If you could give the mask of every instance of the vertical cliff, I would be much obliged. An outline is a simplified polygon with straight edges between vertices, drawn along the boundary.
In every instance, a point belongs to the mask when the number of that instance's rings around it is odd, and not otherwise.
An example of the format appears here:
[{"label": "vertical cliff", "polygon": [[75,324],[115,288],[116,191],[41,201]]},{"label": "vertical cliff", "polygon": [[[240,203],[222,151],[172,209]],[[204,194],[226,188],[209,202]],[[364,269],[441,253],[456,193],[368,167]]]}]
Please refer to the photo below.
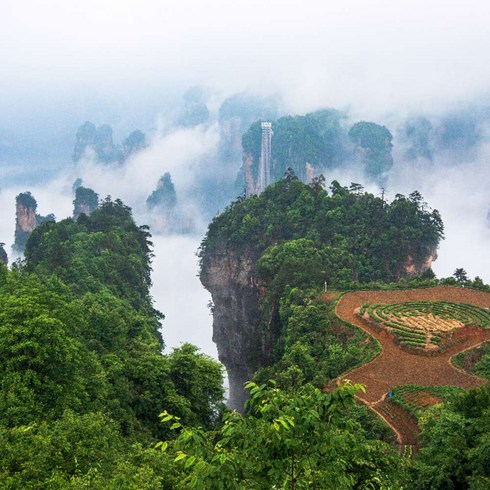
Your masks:
[{"label": "vertical cliff", "polygon": [[16,216],[15,239],[13,247],[14,251],[21,253],[23,252],[26,243],[30,235],[38,223],[36,214],[37,206],[37,202],[30,192],[25,192],[16,196]]},{"label": "vertical cliff", "polygon": [[247,397],[243,389],[244,383],[251,380],[254,372],[271,361],[275,333],[270,323],[264,325],[259,312],[259,302],[261,295],[261,288],[254,278],[254,272],[257,255],[250,250],[238,254],[232,251],[223,250],[203,259],[200,277],[202,283],[211,294],[213,303],[213,340],[217,345],[219,360],[225,365],[229,379],[229,407],[242,410]]},{"label": "vertical cliff", "polygon": [[6,243],[0,243],[0,262],[7,266],[8,264],[8,256],[4,248],[5,244]]},{"label": "vertical cliff", "polygon": [[30,235],[37,225],[44,221],[54,221],[55,219],[54,215],[43,216],[36,214],[37,206],[37,202],[30,192],[24,192],[16,196],[16,217],[15,238],[13,248],[14,252],[19,253],[23,253],[28,239]]},{"label": "vertical cliff", "polygon": [[443,225],[438,211],[429,209],[418,192],[412,193],[409,198],[399,195],[391,204],[362,190],[360,186],[343,187],[337,182],[332,182],[329,195],[323,188],[320,179],[307,186],[291,173],[280,181],[268,187],[259,195],[238,199],[212,221],[201,245],[201,282],[212,295],[213,309],[213,341],[217,344],[219,359],[226,366],[230,383],[229,406],[241,410],[246,397],[242,387],[258,369],[272,364],[274,347],[281,335],[281,326],[277,312],[279,299],[287,288],[320,288],[328,277],[329,288],[350,289],[352,282],[393,281],[424,273],[435,259],[438,244],[443,235]]},{"label": "vertical cliff", "polygon": [[76,188],[75,194],[75,198],[73,202],[74,208],[73,214],[73,218],[76,220],[82,213],[89,216],[97,209],[98,205],[98,194],[93,191],[92,189],[81,186]]}]

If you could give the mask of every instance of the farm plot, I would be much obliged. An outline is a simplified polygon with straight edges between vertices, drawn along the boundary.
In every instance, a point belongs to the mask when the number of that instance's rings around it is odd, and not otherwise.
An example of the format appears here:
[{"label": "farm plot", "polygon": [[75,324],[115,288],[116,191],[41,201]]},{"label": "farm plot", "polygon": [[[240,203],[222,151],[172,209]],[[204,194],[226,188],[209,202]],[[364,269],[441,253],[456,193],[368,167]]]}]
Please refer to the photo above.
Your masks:
[{"label": "farm plot", "polygon": [[469,305],[475,307],[487,314],[490,312],[490,293],[448,286],[441,286],[433,288],[408,290],[376,291],[360,291],[347,293],[342,296],[336,306],[335,313],[342,319],[362,329],[376,339],[382,345],[382,352],[376,359],[340,376],[339,380],[347,378],[356,383],[365,384],[368,392],[361,397],[369,404],[378,401],[393,387],[409,384],[437,386],[450,385],[466,389],[479,386],[486,381],[481,378],[471,375],[453,367],[449,361],[452,356],[490,339],[490,328],[462,327],[453,332],[453,337],[458,336],[457,342],[450,345],[443,351],[434,351],[434,356],[422,356],[422,349],[402,350],[399,343],[395,342],[395,337],[384,328],[374,330],[359,314],[359,310],[366,310],[369,305],[383,305],[426,302],[431,303],[452,303],[456,305]]},{"label": "farm plot", "polygon": [[441,301],[432,302],[426,301],[411,301],[403,303],[375,304],[364,303],[359,312],[360,316],[370,320],[394,335],[402,346],[430,350],[439,350],[443,338],[450,332],[465,327],[486,327],[490,325],[490,311],[470,304]]},{"label": "farm plot", "polygon": [[[358,397],[385,419],[397,433],[400,444],[416,444],[417,423],[415,417],[399,405],[395,405],[387,395],[405,385],[417,385],[424,388],[420,394],[403,394],[403,399],[414,407],[428,403],[437,403],[444,397],[438,390],[445,391],[447,386],[453,386],[468,389],[483,385],[485,380],[454,367],[450,361],[453,356],[490,340],[490,328],[473,328],[488,326],[488,316],[490,312],[490,293],[449,286],[439,286],[434,288],[407,290],[375,291],[357,291],[344,294],[337,303],[335,313],[341,319],[363,330],[379,342],[382,348],[381,354],[373,360],[338,377],[337,383],[346,378],[353,382],[365,385],[368,391]],[[373,328],[363,316],[372,305],[381,306],[410,304],[431,303],[432,307],[418,312],[418,317],[424,315],[438,317],[439,324],[451,320],[458,323],[449,323],[449,325],[462,325],[449,333],[441,329],[432,333],[442,336],[451,334],[457,341],[453,342],[442,351],[435,350],[431,356],[422,355],[423,349],[403,349],[393,334],[388,332],[388,328]],[[397,319],[401,316],[407,318],[409,326],[411,320],[417,320],[416,315],[404,315],[392,308],[391,313]],[[456,305],[449,316],[447,303]],[[390,313],[382,310],[378,314],[382,323],[381,315]]]},{"label": "farm plot", "polygon": [[462,389],[454,386],[430,386],[408,385],[394,387],[392,391],[393,395],[390,401],[397,404],[409,412],[417,416],[420,411],[432,405],[440,403],[455,393],[462,391]]}]

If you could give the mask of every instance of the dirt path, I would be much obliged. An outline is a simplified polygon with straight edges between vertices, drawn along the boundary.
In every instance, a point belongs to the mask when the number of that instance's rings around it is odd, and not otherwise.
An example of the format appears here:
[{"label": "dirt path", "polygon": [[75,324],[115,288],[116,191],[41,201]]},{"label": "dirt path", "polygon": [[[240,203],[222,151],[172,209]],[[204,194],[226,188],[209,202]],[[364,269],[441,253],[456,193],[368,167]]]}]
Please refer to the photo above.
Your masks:
[{"label": "dirt path", "polygon": [[353,312],[366,301],[372,304],[400,303],[410,301],[448,301],[456,303],[466,303],[490,309],[490,293],[448,286],[440,286],[434,288],[397,291],[365,291],[346,293],[337,304],[335,312],[342,319],[359,327],[379,341],[383,349],[381,354],[374,360],[339,377],[339,381],[348,378],[354,383],[360,383],[366,386],[367,392],[360,397],[379,414],[395,429],[401,444],[411,444],[416,437],[413,431],[417,429],[413,422],[404,427],[399,414],[392,420],[386,415],[387,405],[394,405],[382,399],[393,386],[412,384],[427,386],[436,385],[450,385],[468,389],[483,385],[486,381],[479,377],[471,375],[452,366],[449,359],[459,352],[476,346],[486,340],[490,340],[490,329],[472,328],[468,327],[460,329],[457,334],[460,341],[440,354],[430,356],[404,351],[395,343],[392,335],[385,331],[377,332]]}]

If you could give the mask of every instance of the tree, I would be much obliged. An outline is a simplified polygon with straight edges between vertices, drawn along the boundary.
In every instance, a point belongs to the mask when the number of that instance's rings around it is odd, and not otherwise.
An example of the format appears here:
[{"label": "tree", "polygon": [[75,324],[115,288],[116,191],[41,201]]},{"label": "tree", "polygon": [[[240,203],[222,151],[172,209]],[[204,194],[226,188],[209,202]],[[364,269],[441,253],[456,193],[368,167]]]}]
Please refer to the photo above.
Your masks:
[{"label": "tree", "polygon": [[76,188],[75,193],[75,198],[73,202],[74,207],[73,216],[75,220],[83,213],[89,216],[93,213],[97,207],[99,202],[97,193],[91,189],[84,187],[80,185]]},{"label": "tree", "polygon": [[81,311],[65,297],[50,290],[35,277],[29,277],[13,273],[0,294],[0,377],[1,381],[0,400],[0,423],[11,426],[28,423],[35,420],[52,419],[61,415],[66,408],[77,410],[88,410],[91,404],[97,397],[96,393],[90,393],[89,385],[93,384],[98,368],[96,361],[77,336],[85,321]]},{"label": "tree", "polygon": [[490,442],[488,427],[490,420],[490,390],[488,386],[455,395],[443,406],[435,406],[421,419],[423,446],[414,466],[415,483],[419,489],[463,489],[478,490],[487,488],[490,481],[490,471],[488,465]]},{"label": "tree", "polygon": [[6,243],[0,243],[0,263],[2,263],[6,266],[8,263],[8,256],[4,248],[5,244]]},{"label": "tree", "polygon": [[327,395],[309,385],[305,385],[294,395],[289,395],[271,385],[250,383],[246,386],[250,393],[247,417],[234,412],[225,415],[222,428],[215,437],[198,428],[183,427],[179,420],[166,412],[162,413],[162,421],[181,432],[174,442],[168,441],[158,444],[163,450],[172,454],[176,463],[181,464],[185,475],[178,488],[215,489],[280,488],[298,489],[307,488],[337,489],[362,488],[382,488],[391,484],[395,487],[398,481],[396,473],[403,468],[402,462],[395,453],[385,444],[367,439],[361,427],[348,416],[349,410],[354,404],[354,394],[363,387],[345,382],[340,388]]},{"label": "tree", "polygon": [[196,346],[185,342],[181,347],[175,349],[167,356],[168,366],[168,374],[173,383],[178,394],[184,398],[189,409],[186,418],[189,424],[200,425],[211,429],[219,420],[224,408],[223,401],[224,396],[223,379],[223,366],[208,356],[200,352]]},{"label": "tree", "polygon": [[457,268],[454,273],[453,276],[459,284],[464,284],[468,282],[468,277],[466,271],[462,268]]}]

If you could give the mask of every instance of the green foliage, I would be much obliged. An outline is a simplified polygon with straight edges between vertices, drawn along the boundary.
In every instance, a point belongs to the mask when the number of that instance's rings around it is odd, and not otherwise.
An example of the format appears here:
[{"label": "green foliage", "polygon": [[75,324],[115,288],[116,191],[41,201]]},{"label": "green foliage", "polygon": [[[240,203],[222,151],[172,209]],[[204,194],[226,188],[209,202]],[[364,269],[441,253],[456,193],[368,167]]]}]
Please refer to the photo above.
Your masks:
[{"label": "green foliage", "polygon": [[32,209],[35,212],[37,208],[37,202],[30,192],[26,191],[28,192],[21,193],[16,196],[16,204],[24,206],[24,207]]},{"label": "green foliage", "polygon": [[158,415],[165,406],[187,423],[211,428],[218,422],[223,407],[222,366],[187,343],[167,356],[162,354],[163,343],[159,332],[162,315],[154,309],[149,293],[150,281],[151,242],[147,227],[139,227],[134,223],[129,207],[108,197],[91,216],[81,215],[77,221],[67,220],[42,224],[32,234],[27,245],[25,263],[20,263],[10,272],[2,265],[0,271],[0,443],[0,488],[8,481],[6,488],[132,488],[136,489],[175,488],[177,475],[156,451],[143,449],[141,445],[166,435],[166,429],[159,422]]},{"label": "green foliage", "polygon": [[213,427],[218,421],[224,409],[223,401],[224,389],[222,385],[223,377],[223,367],[207,355],[198,352],[198,348],[188,343],[184,343],[181,347],[175,349],[168,356],[168,374],[174,385],[176,391],[184,400],[185,404],[184,408],[185,412],[181,416],[190,424],[196,425],[200,424],[209,428]]},{"label": "green foliage", "polygon": [[[410,256],[416,264],[424,261],[433,254],[443,236],[443,226],[438,211],[429,211],[423,202],[412,195],[408,198],[398,195],[392,203],[388,204],[369,193],[361,193],[356,186],[350,190],[333,181],[330,195],[320,187],[304,185],[291,174],[266,189],[261,195],[235,201],[225,212],[214,218],[201,245],[200,257],[203,263],[213,254],[229,249],[239,252],[244,250],[253,251],[253,256],[260,257],[268,247],[279,245],[289,240],[308,239],[320,250],[331,247],[329,256],[333,258],[335,250],[339,255],[339,265],[331,272],[341,278],[352,276],[361,282],[398,280],[406,274],[405,265]],[[347,262],[351,267],[346,270]]]},{"label": "green foliage", "polygon": [[321,285],[326,281],[333,287],[341,287],[353,281],[352,272],[355,267],[354,257],[340,249],[327,246],[323,247],[308,239],[300,238],[272,246],[265,250],[257,264],[257,272],[260,279],[264,280],[267,284],[270,294],[280,295],[287,285],[304,289]]},{"label": "green foliage", "polygon": [[451,362],[457,367],[468,371],[471,373],[482,376],[490,380],[490,342],[487,341],[475,348],[461,352],[451,358]]},{"label": "green foliage", "polygon": [[134,305],[138,306],[146,302],[149,297],[150,277],[151,244],[147,226],[138,227],[133,221],[130,209],[119,200],[113,201],[108,197],[90,217],[82,216],[75,222],[69,219],[56,223],[52,222],[44,223],[34,230],[25,250],[26,266],[27,271],[35,271],[39,274],[54,274],[71,286],[75,293],[94,292],[100,290],[102,286],[109,288],[112,293],[128,300]]},{"label": "green foliage", "polygon": [[[306,180],[306,162],[320,169],[330,168],[341,162],[346,152],[344,148],[344,135],[340,123],[344,116],[337,111],[330,108],[301,116],[288,116],[282,117],[272,122],[273,137],[272,152],[272,181],[279,180],[290,167],[301,180]],[[257,177],[261,147],[261,120],[252,124],[242,137],[242,147],[244,152],[250,154],[253,158],[253,172]]]},{"label": "green foliage", "polygon": [[34,420],[52,419],[58,417],[67,408],[83,411],[89,410],[98,397],[97,393],[90,388],[96,384],[97,374],[100,368],[94,356],[90,354],[80,338],[80,331],[85,321],[82,310],[65,296],[50,290],[38,278],[12,273],[0,292],[0,377],[1,381],[0,402],[0,423],[10,426],[28,423]]},{"label": "green foliage", "polygon": [[93,191],[92,189],[86,188],[80,185],[76,188],[75,193],[75,198],[73,202],[74,207],[74,211],[73,216],[76,220],[80,215],[83,212],[88,215],[92,214],[94,210],[98,207],[98,194]]},{"label": "green foliage", "polygon": [[[399,405],[410,413],[418,417],[421,417],[421,412],[434,403],[433,402],[434,398],[440,399],[440,404],[451,398],[455,394],[464,391],[460,388],[452,386],[429,386],[407,385],[394,387],[392,390],[393,395],[390,401]],[[431,397],[431,401],[427,401],[427,397]]]},{"label": "green foliage", "polygon": [[146,203],[148,208],[152,209],[156,207],[161,207],[165,209],[170,209],[176,206],[176,193],[174,185],[172,181],[170,173],[167,172],[159,179],[156,190],[147,198]]},{"label": "green foliage", "polygon": [[392,142],[392,136],[389,130],[385,126],[381,126],[375,123],[362,121],[355,124],[350,130],[348,135],[357,147],[356,152],[361,164],[365,167],[366,174],[374,179],[378,179],[384,175],[393,165],[393,159],[391,154]]},{"label": "green foliage", "polygon": [[[4,243],[0,243],[0,265],[2,265],[6,266],[8,263],[8,257],[7,253],[4,248],[5,244]],[[0,273],[0,277],[2,277],[5,273],[5,271],[1,272]]]},{"label": "green foliage", "polygon": [[249,415],[244,417],[235,412],[225,415],[221,429],[216,435],[183,426],[179,420],[166,412],[162,413],[162,420],[180,433],[177,439],[159,444],[165,454],[171,454],[177,466],[181,467],[184,475],[177,488],[217,489],[282,488],[298,489],[307,488],[338,489],[361,488],[400,488],[403,463],[388,446],[378,441],[369,440],[360,425],[348,416],[354,404],[354,395],[364,387],[346,382],[334,392],[326,394],[310,385],[304,385],[293,395],[264,384],[248,383],[246,387],[250,393],[248,408]]},{"label": "green foliage", "polygon": [[280,301],[279,314],[282,330],[275,346],[275,363],[258,371],[254,377],[255,381],[262,383],[271,378],[276,380],[280,388],[287,390],[295,390],[307,381],[319,387],[325,386],[328,380],[336,378],[343,372],[372,359],[379,353],[377,344],[360,330],[346,326],[330,313],[327,304],[313,292],[305,292],[295,288],[287,288]]},{"label": "green foliage", "polygon": [[176,477],[169,465],[156,450],[144,449],[140,444],[132,444],[121,436],[116,423],[100,413],[88,413],[84,415],[77,415],[67,410],[59,419],[51,423],[37,422],[13,428],[0,427],[0,489],[43,489],[47,488],[68,489],[88,488],[93,489],[130,489],[157,490],[174,488]]},{"label": "green foliage", "polygon": [[490,390],[488,386],[456,395],[443,407],[439,406],[429,410],[422,422],[422,434],[424,446],[421,450],[415,466],[414,481],[416,488],[425,489],[464,489],[479,490],[487,487],[490,480],[490,470],[488,465],[490,442],[488,428],[490,421]]}]

